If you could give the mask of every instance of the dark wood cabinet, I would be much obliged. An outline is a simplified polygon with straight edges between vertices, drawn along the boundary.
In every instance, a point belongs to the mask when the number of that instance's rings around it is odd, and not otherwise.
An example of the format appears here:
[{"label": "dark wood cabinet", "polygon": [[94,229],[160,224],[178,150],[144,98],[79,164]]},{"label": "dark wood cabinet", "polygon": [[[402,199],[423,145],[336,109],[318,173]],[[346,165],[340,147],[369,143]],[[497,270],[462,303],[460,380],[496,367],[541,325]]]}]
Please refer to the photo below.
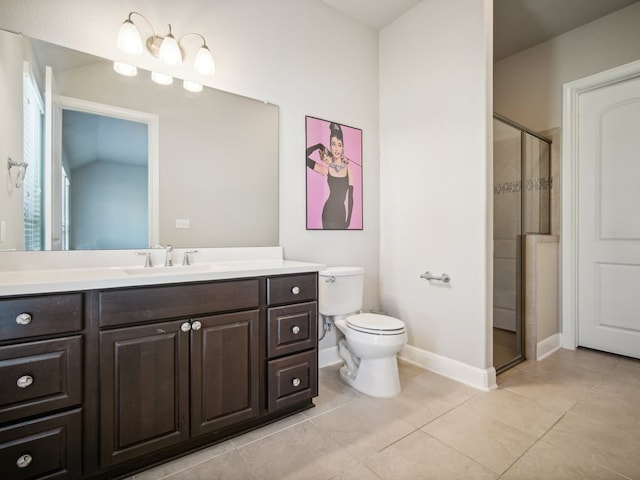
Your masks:
[{"label": "dark wood cabinet", "polygon": [[0,476],[14,480],[61,479],[72,480],[82,478],[82,433],[83,369],[84,337],[83,333],[84,305],[82,293],[38,295],[0,299]]},{"label": "dark wood cabinet", "polygon": [[45,295],[30,295],[0,298],[0,476],[18,480],[118,478],[313,406],[312,400],[317,394],[317,273],[299,273],[212,281],[93,290]]},{"label": "dark wood cabinet", "polygon": [[181,442],[189,437],[189,347],[190,321],[177,321],[117,329],[100,333],[100,461],[102,467],[108,467]]},{"label": "dark wood cabinet", "polygon": [[271,413],[311,399],[318,395],[318,371],[317,346],[318,342],[317,303],[317,274],[301,274],[269,278],[267,293],[268,311],[267,354],[267,407]]},{"label": "dark wood cabinet", "polygon": [[260,365],[259,346],[259,311],[251,311],[196,318],[192,324],[191,345],[191,432],[193,436],[210,432],[257,417],[259,413],[260,385],[259,378]]},{"label": "dark wood cabinet", "polygon": [[[186,440],[255,418],[260,414],[260,341],[258,279],[163,287],[152,287],[100,292],[100,326],[117,325],[121,328],[100,330],[100,462],[103,469],[182,443]],[[172,321],[126,326],[124,320],[141,322],[177,314],[176,308],[161,308],[171,304],[185,305],[184,311],[195,316]],[[201,314],[234,309],[244,309],[238,312]]]}]

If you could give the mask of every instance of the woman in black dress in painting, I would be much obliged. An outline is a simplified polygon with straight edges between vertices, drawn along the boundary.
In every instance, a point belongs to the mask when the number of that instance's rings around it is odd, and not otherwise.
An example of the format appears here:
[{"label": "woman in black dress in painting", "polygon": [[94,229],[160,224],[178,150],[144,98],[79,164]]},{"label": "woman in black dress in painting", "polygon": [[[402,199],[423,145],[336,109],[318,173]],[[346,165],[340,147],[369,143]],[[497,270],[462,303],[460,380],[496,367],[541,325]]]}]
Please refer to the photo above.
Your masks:
[{"label": "woman in black dress in painting", "polygon": [[[352,177],[349,165],[349,161],[344,155],[343,133],[340,124],[330,123],[330,150],[320,143],[307,148],[307,167],[319,174],[326,176],[329,188],[329,195],[323,208],[322,217],[323,229],[347,229],[351,221],[353,206],[353,190]],[[322,163],[311,160],[310,155],[318,149]]]}]

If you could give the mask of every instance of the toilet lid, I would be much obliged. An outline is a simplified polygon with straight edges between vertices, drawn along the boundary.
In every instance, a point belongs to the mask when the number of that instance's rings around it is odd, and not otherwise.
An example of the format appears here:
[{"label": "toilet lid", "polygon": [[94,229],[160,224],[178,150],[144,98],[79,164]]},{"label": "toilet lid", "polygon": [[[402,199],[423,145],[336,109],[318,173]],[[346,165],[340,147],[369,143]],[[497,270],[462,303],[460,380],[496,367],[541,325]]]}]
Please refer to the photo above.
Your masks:
[{"label": "toilet lid", "polygon": [[346,322],[349,327],[355,330],[365,333],[369,333],[381,335],[391,335],[404,333],[405,329],[404,323],[399,319],[385,315],[369,313],[362,313],[347,317]]}]

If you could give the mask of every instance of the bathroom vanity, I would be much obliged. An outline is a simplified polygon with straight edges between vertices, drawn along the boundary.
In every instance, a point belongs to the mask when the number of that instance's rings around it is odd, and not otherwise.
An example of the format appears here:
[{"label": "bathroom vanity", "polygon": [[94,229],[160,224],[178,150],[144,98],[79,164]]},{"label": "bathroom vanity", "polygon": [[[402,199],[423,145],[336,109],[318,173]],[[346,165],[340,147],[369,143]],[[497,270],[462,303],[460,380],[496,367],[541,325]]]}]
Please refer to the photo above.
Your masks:
[{"label": "bathroom vanity", "polygon": [[0,271],[0,469],[9,479],[57,478],[111,478],[125,475],[257,427],[313,406],[312,400],[317,394],[317,273],[323,266],[283,260],[276,255],[270,258],[193,263],[193,270],[186,267],[142,269],[136,265],[58,270]]}]

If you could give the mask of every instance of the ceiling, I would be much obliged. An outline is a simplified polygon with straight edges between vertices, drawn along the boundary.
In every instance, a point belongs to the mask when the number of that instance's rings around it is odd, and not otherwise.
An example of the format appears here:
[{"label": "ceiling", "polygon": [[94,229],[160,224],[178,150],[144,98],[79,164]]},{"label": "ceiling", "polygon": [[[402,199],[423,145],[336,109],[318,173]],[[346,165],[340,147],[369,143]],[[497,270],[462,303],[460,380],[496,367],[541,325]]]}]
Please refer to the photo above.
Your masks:
[{"label": "ceiling", "polygon": [[[494,61],[502,59],[599,18],[636,2],[639,0],[494,0]],[[352,18],[378,31],[418,4],[422,0],[320,0]]]}]

